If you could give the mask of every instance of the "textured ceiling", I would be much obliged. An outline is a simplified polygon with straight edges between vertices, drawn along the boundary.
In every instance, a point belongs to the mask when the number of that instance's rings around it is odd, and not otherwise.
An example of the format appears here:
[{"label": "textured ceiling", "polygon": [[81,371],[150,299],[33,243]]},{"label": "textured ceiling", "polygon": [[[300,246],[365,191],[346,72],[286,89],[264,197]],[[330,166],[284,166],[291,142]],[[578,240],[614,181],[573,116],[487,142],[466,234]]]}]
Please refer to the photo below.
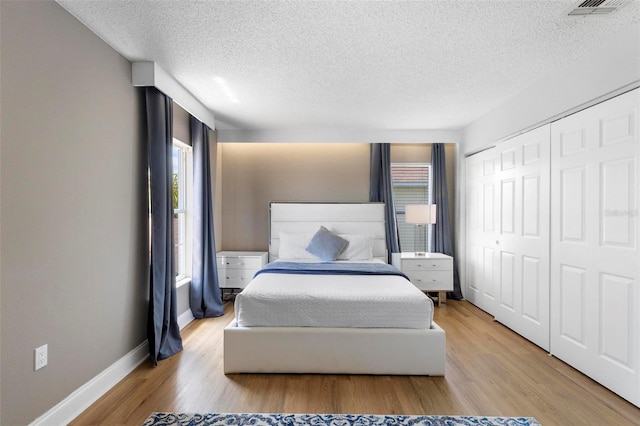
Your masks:
[{"label": "textured ceiling", "polygon": [[569,17],[564,14],[576,0],[541,0],[315,1],[226,1],[56,0],[66,9],[128,59],[154,61],[181,83],[215,114],[217,128],[268,129],[312,129],[319,128],[382,129],[454,129],[463,127],[504,102],[537,80],[557,70],[605,42],[618,31],[640,20],[640,0],[631,0],[614,14],[596,17]]}]

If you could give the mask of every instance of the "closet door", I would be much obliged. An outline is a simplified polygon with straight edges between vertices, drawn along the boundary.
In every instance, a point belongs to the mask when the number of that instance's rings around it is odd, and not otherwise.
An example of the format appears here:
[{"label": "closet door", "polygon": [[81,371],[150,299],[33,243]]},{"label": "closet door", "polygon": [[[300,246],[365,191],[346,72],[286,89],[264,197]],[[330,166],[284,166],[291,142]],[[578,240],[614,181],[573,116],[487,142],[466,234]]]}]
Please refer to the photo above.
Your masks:
[{"label": "closet door", "polygon": [[544,349],[549,350],[549,221],[550,125],[546,125],[499,144],[497,150],[498,233],[497,257],[499,266],[496,278],[499,284],[495,312],[495,319]]},{"label": "closet door", "polygon": [[551,283],[551,352],[636,405],[640,404],[639,354],[640,292],[638,287],[640,256],[638,245],[640,237],[638,202],[640,183],[638,164],[640,145],[638,130],[640,103],[640,88],[553,123],[552,128]]},{"label": "closet door", "polygon": [[465,298],[478,307],[493,315],[497,290],[496,280],[497,252],[496,247],[497,235],[496,206],[497,196],[495,178],[496,167],[494,147],[466,158],[466,263]]}]

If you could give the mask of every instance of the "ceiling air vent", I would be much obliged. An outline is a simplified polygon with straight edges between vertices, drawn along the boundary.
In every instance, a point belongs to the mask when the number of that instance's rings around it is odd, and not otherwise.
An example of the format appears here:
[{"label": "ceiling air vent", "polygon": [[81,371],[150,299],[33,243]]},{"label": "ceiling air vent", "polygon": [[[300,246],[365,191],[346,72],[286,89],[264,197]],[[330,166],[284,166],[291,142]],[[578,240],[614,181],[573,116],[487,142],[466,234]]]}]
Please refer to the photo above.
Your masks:
[{"label": "ceiling air vent", "polygon": [[579,16],[600,15],[612,13],[624,5],[628,0],[586,0],[579,2],[570,9],[567,13],[570,16]]}]

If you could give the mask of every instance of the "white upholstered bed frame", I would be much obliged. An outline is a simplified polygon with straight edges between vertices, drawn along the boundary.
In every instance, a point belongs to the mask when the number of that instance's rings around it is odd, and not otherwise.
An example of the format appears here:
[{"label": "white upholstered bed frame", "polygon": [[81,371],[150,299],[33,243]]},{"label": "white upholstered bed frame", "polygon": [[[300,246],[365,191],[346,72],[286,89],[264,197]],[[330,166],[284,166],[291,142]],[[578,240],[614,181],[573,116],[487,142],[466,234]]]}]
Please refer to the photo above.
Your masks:
[{"label": "white upholstered bed frame", "polygon": [[[445,369],[446,348],[445,332],[433,321],[431,329],[363,328],[261,327],[239,327],[234,320],[224,329],[224,374],[239,373],[312,373],[335,374],[416,375],[444,375]],[[277,260],[280,232],[301,233],[313,233],[322,225],[339,234],[366,234],[374,236],[374,257],[386,259],[384,208],[383,203],[270,203],[270,224],[269,261]]]}]

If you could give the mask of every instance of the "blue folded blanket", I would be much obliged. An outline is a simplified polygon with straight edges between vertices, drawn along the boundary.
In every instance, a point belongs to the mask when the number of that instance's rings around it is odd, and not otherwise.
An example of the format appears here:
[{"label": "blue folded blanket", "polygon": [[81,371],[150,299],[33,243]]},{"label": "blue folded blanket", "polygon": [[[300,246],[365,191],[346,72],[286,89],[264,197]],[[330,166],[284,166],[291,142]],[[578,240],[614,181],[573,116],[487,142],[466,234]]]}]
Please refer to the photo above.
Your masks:
[{"label": "blue folded blanket", "polygon": [[328,275],[394,275],[403,277],[409,279],[406,275],[392,265],[381,263],[360,263],[338,262],[316,263],[282,262],[271,262],[253,276],[255,277],[263,273],[284,274]]}]

